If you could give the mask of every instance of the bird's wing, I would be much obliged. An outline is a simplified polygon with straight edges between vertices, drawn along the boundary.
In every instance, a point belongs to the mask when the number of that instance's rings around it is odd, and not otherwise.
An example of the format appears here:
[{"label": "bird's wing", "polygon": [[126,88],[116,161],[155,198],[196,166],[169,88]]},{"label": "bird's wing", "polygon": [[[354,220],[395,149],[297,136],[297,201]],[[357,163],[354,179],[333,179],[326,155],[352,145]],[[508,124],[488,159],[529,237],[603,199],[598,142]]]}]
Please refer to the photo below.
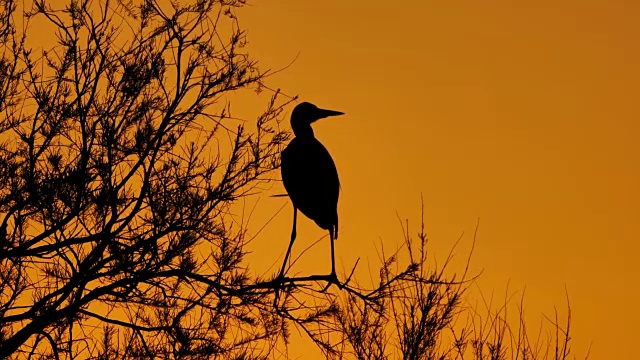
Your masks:
[{"label": "bird's wing", "polygon": [[325,186],[322,187],[323,195],[328,196],[329,200],[337,204],[340,187],[339,177],[337,168],[329,152],[320,142],[316,142],[319,156],[317,160],[319,164],[323,164],[320,167],[318,176],[322,179]]},{"label": "bird's wing", "polygon": [[281,168],[283,183],[295,207],[299,209],[308,217],[317,222],[326,223],[336,221],[332,218],[337,217],[337,207],[340,185],[336,166],[328,151],[321,143],[314,139],[300,141],[295,137],[283,152]]}]

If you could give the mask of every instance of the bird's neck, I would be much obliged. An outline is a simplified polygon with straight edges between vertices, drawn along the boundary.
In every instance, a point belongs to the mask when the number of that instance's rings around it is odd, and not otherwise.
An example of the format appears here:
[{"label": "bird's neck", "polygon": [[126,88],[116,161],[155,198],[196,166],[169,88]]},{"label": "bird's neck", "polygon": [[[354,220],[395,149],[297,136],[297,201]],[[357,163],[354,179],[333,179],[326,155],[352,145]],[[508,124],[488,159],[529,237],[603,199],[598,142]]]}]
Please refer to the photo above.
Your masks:
[{"label": "bird's neck", "polygon": [[300,138],[314,138],[314,133],[312,128],[311,125],[304,125],[300,126],[297,126],[293,128],[293,130],[295,137]]}]

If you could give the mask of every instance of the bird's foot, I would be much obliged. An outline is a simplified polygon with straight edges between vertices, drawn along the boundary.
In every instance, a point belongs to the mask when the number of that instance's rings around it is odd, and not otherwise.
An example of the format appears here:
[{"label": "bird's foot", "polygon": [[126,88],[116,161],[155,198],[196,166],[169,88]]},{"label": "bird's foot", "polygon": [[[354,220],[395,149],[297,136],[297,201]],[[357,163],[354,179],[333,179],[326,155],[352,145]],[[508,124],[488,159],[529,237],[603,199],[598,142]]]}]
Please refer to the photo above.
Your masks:
[{"label": "bird's foot", "polygon": [[274,303],[274,308],[278,309],[278,305],[280,297],[280,292],[282,289],[285,282],[285,272],[283,267],[283,271],[280,272],[273,280],[275,286]]},{"label": "bird's foot", "polygon": [[340,283],[338,279],[337,275],[334,270],[332,273],[327,276],[327,284],[324,289],[320,291],[322,292],[326,292],[334,283],[339,289],[343,289],[343,284]]}]

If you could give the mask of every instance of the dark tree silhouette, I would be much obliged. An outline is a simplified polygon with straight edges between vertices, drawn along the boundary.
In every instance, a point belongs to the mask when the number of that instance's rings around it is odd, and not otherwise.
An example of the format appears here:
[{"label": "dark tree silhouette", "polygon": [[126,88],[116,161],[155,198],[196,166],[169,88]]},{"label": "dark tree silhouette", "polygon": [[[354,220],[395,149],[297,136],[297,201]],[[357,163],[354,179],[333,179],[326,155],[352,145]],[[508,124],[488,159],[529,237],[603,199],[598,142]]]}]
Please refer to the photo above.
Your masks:
[{"label": "dark tree silhouette", "polygon": [[[24,17],[13,0],[0,0],[0,225],[0,358],[63,359],[83,358],[102,359],[264,359],[289,340],[293,327],[308,335],[327,356],[381,359],[398,352],[406,359],[434,358],[444,329],[451,329],[467,282],[466,276],[445,278],[444,271],[426,268],[425,236],[417,253],[407,235],[405,248],[411,256],[400,267],[397,253],[382,258],[379,281],[368,290],[358,286],[351,272],[337,290],[323,293],[322,288],[337,279],[323,275],[301,277],[251,276],[245,261],[246,229],[233,222],[232,205],[242,197],[260,193],[261,185],[277,177],[280,153],[290,135],[279,127],[283,109],[291,102],[282,100],[276,91],[252,124],[231,117],[229,104],[235,91],[263,89],[265,76],[244,50],[245,37],[233,10],[244,4],[244,0],[144,1],[107,0],[35,1]],[[460,351],[475,338],[467,336],[452,343]],[[43,32],[55,35],[56,41],[38,45]],[[387,330],[389,326],[398,328],[397,336]],[[39,34],[30,30],[37,21]]]},{"label": "dark tree silhouette", "polygon": [[[386,260],[380,272],[380,283],[391,284],[377,302],[367,301],[353,294],[346,294],[335,317],[335,332],[341,343],[339,358],[424,360],[467,359],[497,360],[516,359],[546,359],[561,360],[570,359],[570,343],[569,329],[571,318],[571,310],[567,303],[566,322],[560,320],[557,310],[553,319],[545,318],[539,329],[531,336],[524,317],[524,293],[517,304],[511,304],[516,292],[511,293],[501,302],[485,301],[483,308],[471,304],[463,298],[467,296],[469,263],[457,277],[453,274],[445,277],[445,272],[451,260],[455,245],[441,268],[428,267],[427,250],[428,241],[423,222],[415,237],[409,233],[408,223],[404,227],[404,251],[397,251],[389,256],[382,256]],[[403,256],[414,267],[412,273],[395,279],[392,270]],[[507,310],[514,307],[518,316],[515,320],[509,318]]]},{"label": "dark tree silhouette", "polygon": [[45,50],[28,47],[39,35],[17,30],[14,2],[3,1],[2,58],[0,62],[0,132],[0,222],[3,235],[0,245],[0,355],[29,354],[60,356],[144,357],[207,358],[212,354],[236,354],[248,351],[256,340],[267,338],[278,331],[278,320],[268,311],[266,293],[273,284],[261,285],[251,281],[239,265],[244,254],[242,233],[231,229],[226,215],[233,201],[248,194],[278,166],[279,148],[286,135],[277,129],[280,109],[274,97],[250,131],[230,118],[228,95],[235,90],[259,85],[264,75],[242,50],[245,39],[232,10],[240,2],[196,1],[189,5],[163,6],[149,0],[133,7],[117,1],[72,1],[65,3],[37,0],[25,19],[56,34],[57,43],[45,45]]}]

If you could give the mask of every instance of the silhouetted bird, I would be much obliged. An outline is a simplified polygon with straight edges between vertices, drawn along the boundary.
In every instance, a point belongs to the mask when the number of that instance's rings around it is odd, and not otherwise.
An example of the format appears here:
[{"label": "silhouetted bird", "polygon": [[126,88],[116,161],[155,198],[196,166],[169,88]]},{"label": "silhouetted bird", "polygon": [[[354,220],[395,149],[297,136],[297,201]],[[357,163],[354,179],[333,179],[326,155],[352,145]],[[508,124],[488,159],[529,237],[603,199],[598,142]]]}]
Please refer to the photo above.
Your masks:
[{"label": "silhouetted bird", "polygon": [[332,264],[331,275],[335,277],[334,242],[337,238],[338,230],[338,221],[337,208],[340,186],[337,170],[333,160],[325,147],[315,138],[311,124],[320,119],[331,116],[343,115],[337,111],[321,109],[310,103],[304,102],[295,107],[291,116],[291,126],[295,136],[282,153],[281,162],[281,173],[284,186],[294,206],[294,215],[291,239],[280,275],[284,274],[286,265],[296,234],[297,211],[298,209],[306,216],[314,221],[321,228],[329,231],[330,235]]}]

